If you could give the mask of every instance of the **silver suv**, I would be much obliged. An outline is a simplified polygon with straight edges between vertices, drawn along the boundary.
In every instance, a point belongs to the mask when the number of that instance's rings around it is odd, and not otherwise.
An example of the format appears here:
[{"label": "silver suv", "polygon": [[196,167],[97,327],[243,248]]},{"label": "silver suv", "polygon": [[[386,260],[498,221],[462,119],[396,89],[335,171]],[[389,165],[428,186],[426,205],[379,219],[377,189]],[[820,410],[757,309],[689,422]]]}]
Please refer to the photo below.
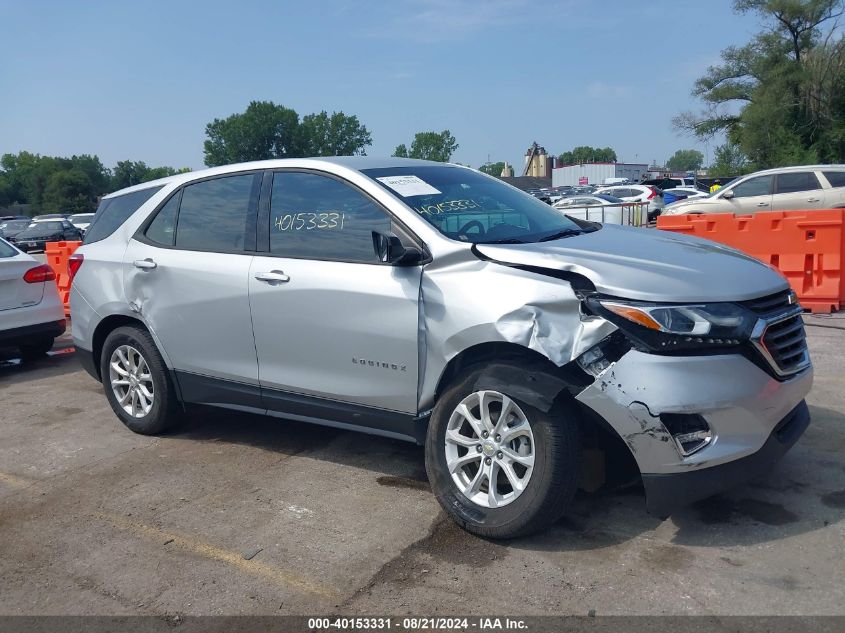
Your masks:
[{"label": "silver suv", "polygon": [[430,486],[447,513],[464,528],[487,537],[511,537],[537,530],[561,517],[579,485],[593,489],[629,462],[644,484],[648,509],[659,516],[748,478],[780,458],[810,423],[805,398],[813,378],[799,307],[784,278],[764,264],[730,249],[697,238],[573,219],[506,184],[468,168],[424,161],[346,157],[282,160],[235,165],[175,176],[107,195],[71,264],[76,273],[71,296],[73,338],[87,371],[101,383],[118,418],[135,433],[158,434],[177,422],[185,404],[203,404],[362,431],[424,444]]},{"label": "silver suv", "polygon": [[665,206],[661,215],[724,213],[752,214],[757,212],[816,209],[845,208],[845,165],[811,165],[780,168],[756,172],[735,180],[707,197],[687,199]]}]

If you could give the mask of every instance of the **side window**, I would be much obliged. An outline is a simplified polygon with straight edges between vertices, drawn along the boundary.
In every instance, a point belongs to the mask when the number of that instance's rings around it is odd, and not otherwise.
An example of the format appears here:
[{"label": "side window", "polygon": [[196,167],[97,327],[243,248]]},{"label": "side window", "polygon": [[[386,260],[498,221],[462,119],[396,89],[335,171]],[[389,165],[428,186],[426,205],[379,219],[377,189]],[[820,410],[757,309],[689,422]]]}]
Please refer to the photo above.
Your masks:
[{"label": "side window", "polygon": [[796,173],[785,173],[777,175],[777,184],[775,192],[776,194],[790,193],[820,189],[821,187],[816,176],[813,172],[798,172]]},{"label": "side window", "polygon": [[368,198],[350,186],[330,177],[305,172],[277,172],[274,176],[271,197],[270,222],[270,252],[285,257],[325,260],[337,260],[367,263],[379,263],[373,248],[372,231],[386,232],[391,229],[391,220],[383,210]]},{"label": "side window", "polygon": [[107,198],[101,202],[85,236],[84,243],[88,244],[99,241],[108,237],[113,233],[136,211],[156,193],[162,188],[160,187],[153,187],[111,198]]},{"label": "side window", "polygon": [[175,242],[176,219],[182,192],[179,191],[169,199],[167,203],[160,209],[153,221],[146,230],[145,234],[148,239],[159,244],[169,246],[173,246]]},{"label": "side window", "polygon": [[832,187],[845,187],[845,171],[827,171],[822,172],[829,183]]},{"label": "side window", "polygon": [[180,248],[213,251],[231,252],[244,250],[254,182],[261,175],[245,174],[212,179],[187,186],[183,189],[176,230],[175,247]]},{"label": "side window", "polygon": [[735,198],[749,197],[756,196],[767,195],[771,193],[773,176],[767,175],[753,178],[737,185],[732,189]]}]

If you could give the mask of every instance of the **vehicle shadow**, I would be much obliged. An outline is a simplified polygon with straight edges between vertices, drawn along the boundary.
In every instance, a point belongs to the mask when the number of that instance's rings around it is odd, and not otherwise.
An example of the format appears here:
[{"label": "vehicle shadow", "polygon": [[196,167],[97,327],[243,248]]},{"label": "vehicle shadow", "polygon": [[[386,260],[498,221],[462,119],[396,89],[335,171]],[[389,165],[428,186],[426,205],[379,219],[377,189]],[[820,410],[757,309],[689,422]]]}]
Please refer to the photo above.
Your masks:
[{"label": "vehicle shadow", "polygon": [[[673,525],[672,544],[704,547],[724,547],[765,543],[817,530],[845,520],[845,415],[833,410],[811,407],[814,423],[800,441],[770,472],[747,484],[679,511],[667,520]],[[429,490],[424,464],[423,448],[406,442],[287,420],[202,407],[194,410],[187,416],[185,424],[169,437],[191,441],[218,441],[249,445],[286,455],[306,454],[311,458],[371,471],[374,475],[374,485]],[[625,488],[578,494],[567,515],[543,533],[509,541],[508,547],[528,550],[563,551],[591,550],[615,546],[658,528],[664,522],[646,513],[643,489],[637,484]],[[468,544],[478,538],[461,531],[455,538]]]},{"label": "vehicle shadow", "polygon": [[52,378],[77,371],[81,369],[75,354],[75,348],[70,340],[59,339],[47,356],[33,360],[21,360],[17,348],[0,348],[0,386],[10,385],[36,379]]}]

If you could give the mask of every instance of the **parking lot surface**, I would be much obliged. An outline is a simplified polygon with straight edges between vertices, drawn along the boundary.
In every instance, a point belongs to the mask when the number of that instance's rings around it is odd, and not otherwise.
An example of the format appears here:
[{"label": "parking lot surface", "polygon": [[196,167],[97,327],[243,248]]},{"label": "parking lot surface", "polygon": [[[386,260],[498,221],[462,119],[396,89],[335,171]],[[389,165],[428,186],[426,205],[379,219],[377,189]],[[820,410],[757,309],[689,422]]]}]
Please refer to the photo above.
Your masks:
[{"label": "parking lot surface", "polygon": [[661,521],[646,514],[641,489],[579,495],[569,515],[542,535],[506,542],[485,541],[459,530],[443,516],[426,483],[422,449],[404,442],[245,414],[204,409],[192,412],[181,429],[162,437],[142,437],[124,429],[110,409],[98,384],[79,368],[67,336],[57,342],[53,356],[25,365],[6,355],[0,362],[0,614],[418,614],[645,614],[845,614],[845,358],[845,318],[806,317],[817,379],[809,400],[814,422],[793,450],[764,478]]}]

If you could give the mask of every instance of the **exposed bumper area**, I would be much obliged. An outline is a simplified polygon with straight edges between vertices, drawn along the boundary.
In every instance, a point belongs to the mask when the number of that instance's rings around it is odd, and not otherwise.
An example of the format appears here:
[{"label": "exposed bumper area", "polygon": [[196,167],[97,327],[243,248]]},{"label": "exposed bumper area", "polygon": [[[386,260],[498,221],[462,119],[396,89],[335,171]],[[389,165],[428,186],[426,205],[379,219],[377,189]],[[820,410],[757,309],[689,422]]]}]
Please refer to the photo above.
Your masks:
[{"label": "exposed bumper area", "polygon": [[65,332],[66,326],[66,322],[64,318],[59,320],[15,328],[0,331],[0,346],[11,346],[28,343],[34,340],[45,338],[54,338],[59,336]]},{"label": "exposed bumper area", "polygon": [[765,472],[789,450],[805,431],[810,422],[810,414],[806,402],[802,400],[776,427],[760,450],[749,456],[719,465],[692,471],[669,474],[643,474],[642,478],[646,495],[646,506],[649,513],[665,518],[679,508],[748,481]]}]

